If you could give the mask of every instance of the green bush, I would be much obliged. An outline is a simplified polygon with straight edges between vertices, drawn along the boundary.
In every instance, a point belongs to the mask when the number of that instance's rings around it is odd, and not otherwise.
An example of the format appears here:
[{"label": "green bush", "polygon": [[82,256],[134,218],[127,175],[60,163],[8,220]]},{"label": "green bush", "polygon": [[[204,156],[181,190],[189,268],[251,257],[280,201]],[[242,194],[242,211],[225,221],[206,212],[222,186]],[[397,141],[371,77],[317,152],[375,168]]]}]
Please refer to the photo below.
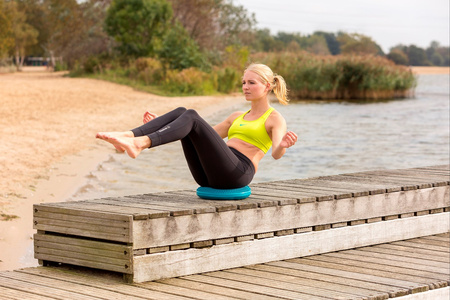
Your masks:
[{"label": "green bush", "polygon": [[242,75],[242,71],[237,71],[236,69],[229,67],[223,68],[216,68],[213,73],[215,77],[213,78],[216,82],[216,90],[222,93],[228,93],[235,92],[239,88],[240,84],[240,78]]},{"label": "green bush", "polygon": [[195,68],[189,68],[181,71],[175,70],[171,70],[167,71],[166,76],[164,80],[164,89],[172,93],[175,93],[183,95],[200,95],[211,94],[215,92],[214,87],[214,83],[210,75]]}]

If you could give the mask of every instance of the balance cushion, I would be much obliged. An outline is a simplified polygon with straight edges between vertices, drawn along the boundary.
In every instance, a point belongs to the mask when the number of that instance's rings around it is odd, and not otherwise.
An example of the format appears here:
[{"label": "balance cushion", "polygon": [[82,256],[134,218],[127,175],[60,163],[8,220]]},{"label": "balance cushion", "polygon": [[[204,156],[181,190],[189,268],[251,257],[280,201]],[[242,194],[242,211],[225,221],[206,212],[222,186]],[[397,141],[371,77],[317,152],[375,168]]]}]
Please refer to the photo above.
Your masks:
[{"label": "balance cushion", "polygon": [[200,198],[204,199],[215,200],[239,200],[244,199],[250,196],[251,190],[249,186],[245,186],[245,187],[233,189],[216,189],[209,187],[199,187],[197,190],[197,194]]}]

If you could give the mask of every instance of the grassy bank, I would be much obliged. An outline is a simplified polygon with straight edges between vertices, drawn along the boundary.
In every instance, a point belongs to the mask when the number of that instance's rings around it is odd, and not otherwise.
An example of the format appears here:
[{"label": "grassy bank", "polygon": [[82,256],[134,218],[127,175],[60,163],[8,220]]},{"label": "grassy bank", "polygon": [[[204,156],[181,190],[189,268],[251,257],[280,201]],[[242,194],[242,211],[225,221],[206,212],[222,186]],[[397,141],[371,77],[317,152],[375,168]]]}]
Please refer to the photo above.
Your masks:
[{"label": "grassy bank", "polygon": [[[411,96],[417,80],[411,70],[406,67],[396,65],[392,62],[382,57],[376,56],[319,56],[304,52],[284,52],[282,53],[260,53],[252,55],[245,61],[250,62],[258,62],[266,64],[284,77],[288,85],[291,99],[331,99],[358,100],[365,99],[380,100],[384,99],[405,98]],[[201,70],[194,68],[179,70],[173,70],[166,68],[157,60],[150,58],[141,58],[123,64],[95,61],[72,72],[74,76],[85,76],[127,85],[139,90],[166,96],[210,95],[235,92],[240,90],[240,80],[245,63],[240,66],[228,64],[213,67],[209,70]]]},{"label": "grassy bank", "polygon": [[413,73],[408,68],[396,65],[392,62],[382,57],[376,56],[319,56],[304,52],[298,53],[263,53],[252,56],[253,61],[261,62],[270,66],[285,78],[290,90],[290,98],[295,99],[371,99],[375,100],[382,99],[404,98],[411,95],[416,84],[416,79]]}]

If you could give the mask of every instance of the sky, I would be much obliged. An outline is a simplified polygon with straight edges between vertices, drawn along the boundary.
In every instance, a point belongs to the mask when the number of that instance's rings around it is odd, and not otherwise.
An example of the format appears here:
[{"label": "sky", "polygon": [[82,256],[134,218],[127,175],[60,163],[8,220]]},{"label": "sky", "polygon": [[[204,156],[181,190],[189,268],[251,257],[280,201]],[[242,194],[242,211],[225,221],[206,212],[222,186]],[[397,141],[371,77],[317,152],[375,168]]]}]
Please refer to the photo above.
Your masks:
[{"label": "sky", "polygon": [[432,41],[437,41],[442,46],[449,46],[449,0],[316,0],[233,0],[234,5],[242,5],[250,13],[254,13],[257,21],[257,28],[269,28],[272,35],[280,31],[292,33],[296,32],[305,35],[311,34],[315,31],[322,31],[335,33],[342,31],[349,33],[359,33],[370,37],[387,53],[393,47],[399,44],[408,45],[415,45],[422,48],[427,48]]}]

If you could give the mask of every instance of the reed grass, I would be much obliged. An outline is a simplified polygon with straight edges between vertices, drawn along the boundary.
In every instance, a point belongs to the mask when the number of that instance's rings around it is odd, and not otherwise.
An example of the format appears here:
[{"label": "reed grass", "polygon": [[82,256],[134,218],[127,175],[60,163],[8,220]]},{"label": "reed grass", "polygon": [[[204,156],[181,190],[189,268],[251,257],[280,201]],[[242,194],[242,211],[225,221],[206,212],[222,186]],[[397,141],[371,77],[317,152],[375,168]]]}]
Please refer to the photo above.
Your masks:
[{"label": "reed grass", "polygon": [[358,99],[368,99],[377,100],[409,97],[413,95],[413,90],[416,85],[416,79],[411,70],[403,66],[396,65],[388,59],[377,56],[319,56],[304,52],[286,52],[282,53],[259,53],[252,56],[251,61],[265,63],[285,78],[290,92],[290,98],[295,99],[343,99],[347,100]]}]

